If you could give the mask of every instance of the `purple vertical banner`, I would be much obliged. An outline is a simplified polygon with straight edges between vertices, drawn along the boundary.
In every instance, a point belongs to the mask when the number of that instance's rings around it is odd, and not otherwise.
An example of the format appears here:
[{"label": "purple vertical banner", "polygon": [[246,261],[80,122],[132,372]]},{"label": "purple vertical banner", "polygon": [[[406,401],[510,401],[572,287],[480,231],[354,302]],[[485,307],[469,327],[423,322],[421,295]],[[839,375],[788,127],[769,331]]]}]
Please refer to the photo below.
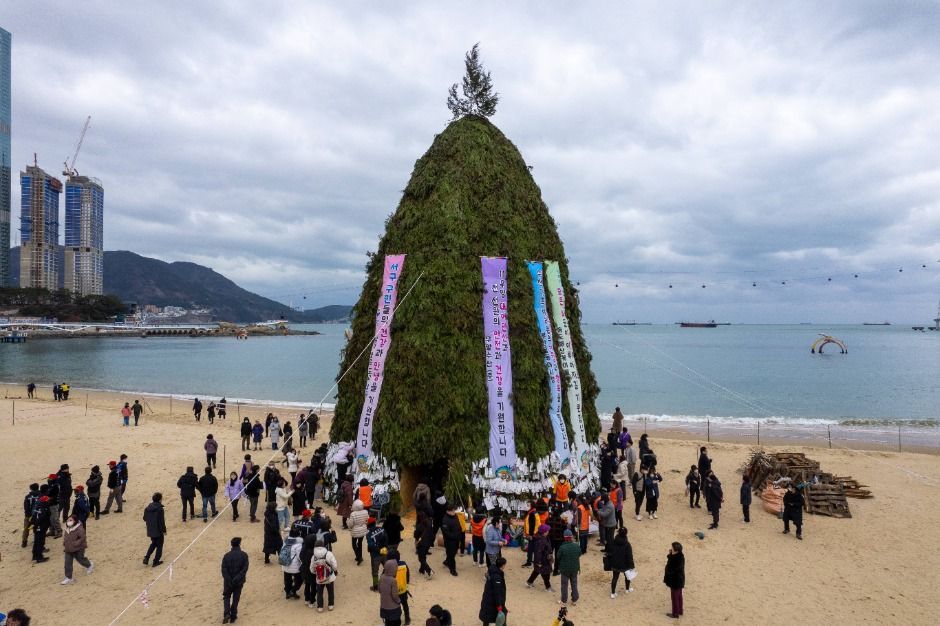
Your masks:
[{"label": "purple vertical banner", "polygon": [[385,260],[382,286],[378,301],[374,336],[365,390],[365,398],[360,417],[356,445],[356,454],[357,464],[360,472],[366,471],[368,461],[372,455],[372,431],[381,390],[384,378],[384,367],[391,340],[390,328],[394,315],[398,292],[398,282],[404,265],[405,255],[386,255]]},{"label": "purple vertical banner", "polygon": [[511,396],[512,388],[511,356],[509,339],[507,282],[507,258],[481,257],[484,292],[482,304],[484,327],[486,378],[488,397],[488,412],[490,428],[489,443],[490,468],[499,476],[511,476],[516,463],[516,453],[514,437],[514,416]]}]

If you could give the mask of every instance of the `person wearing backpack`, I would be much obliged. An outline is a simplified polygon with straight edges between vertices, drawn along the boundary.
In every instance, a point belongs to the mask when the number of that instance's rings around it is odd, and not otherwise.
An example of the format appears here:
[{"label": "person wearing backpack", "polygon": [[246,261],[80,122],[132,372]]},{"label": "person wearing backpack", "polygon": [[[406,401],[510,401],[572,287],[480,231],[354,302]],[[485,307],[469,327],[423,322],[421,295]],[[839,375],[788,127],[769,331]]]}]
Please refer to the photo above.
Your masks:
[{"label": "person wearing backpack", "polygon": [[366,537],[367,547],[370,557],[370,561],[373,585],[370,589],[373,591],[378,591],[379,575],[383,560],[382,550],[387,548],[388,545],[387,536],[383,528],[378,527],[375,518],[369,517],[367,524],[367,532]]},{"label": "person wearing backpack", "polygon": [[330,517],[324,517],[320,523],[320,527],[317,533],[317,540],[322,539],[326,548],[330,551],[332,551],[332,546],[337,540],[336,532],[332,528],[332,522]]},{"label": "person wearing backpack", "polygon": [[302,543],[295,528],[290,532],[290,536],[286,539],[278,553],[278,561],[281,566],[284,577],[284,590],[286,599],[299,599],[297,592],[302,583],[300,572]]},{"label": "person wearing backpack", "polygon": [[386,562],[391,561],[397,562],[396,578],[398,586],[398,592],[404,617],[405,626],[411,625],[410,612],[407,598],[411,595],[408,589],[410,581],[410,569],[405,561],[401,557],[397,550],[390,549],[386,558]]},{"label": "person wearing backpack", "polygon": [[380,616],[383,620],[384,626],[400,626],[402,614],[401,599],[398,592],[398,582],[397,578],[398,562],[392,559],[388,559],[385,563],[378,589],[380,596]]},{"label": "person wearing backpack", "polygon": [[368,525],[369,515],[361,501],[357,500],[352,503],[352,511],[344,521],[348,526],[350,532],[353,550],[357,567],[363,560],[362,547],[363,541],[368,532]]},{"label": "person wearing backpack", "polygon": [[335,598],[334,591],[334,585],[338,571],[337,561],[333,553],[327,549],[322,538],[317,539],[310,567],[316,581],[316,602],[318,612],[322,612],[324,604],[324,590],[326,590],[328,598],[328,610],[333,611]]},{"label": "person wearing backpack", "polygon": [[[303,535],[300,555],[301,561],[301,571],[304,587],[304,599],[305,605],[311,608],[314,608],[316,589],[316,580],[311,567],[314,552],[318,538],[318,533],[319,529],[312,530],[304,535],[303,531],[298,531],[298,535]],[[293,526],[296,528],[300,521]]]}]

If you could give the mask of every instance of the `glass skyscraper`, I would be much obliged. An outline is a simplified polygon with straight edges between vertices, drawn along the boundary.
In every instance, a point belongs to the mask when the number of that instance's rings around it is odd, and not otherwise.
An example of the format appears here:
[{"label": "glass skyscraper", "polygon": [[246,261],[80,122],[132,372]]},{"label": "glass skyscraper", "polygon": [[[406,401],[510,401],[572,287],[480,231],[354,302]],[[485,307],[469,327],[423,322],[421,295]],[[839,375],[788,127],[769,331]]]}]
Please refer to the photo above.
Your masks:
[{"label": "glass skyscraper", "polygon": [[40,288],[54,291],[58,289],[59,268],[57,266],[57,249],[59,237],[59,197],[62,191],[62,183],[56,178],[51,176],[37,166],[27,166],[25,171],[20,172],[21,192],[21,232],[20,269],[20,288]]},{"label": "glass skyscraper", "polygon": [[11,82],[11,53],[12,37],[10,33],[0,27],[0,287],[9,286],[10,280],[11,186]]},{"label": "glass skyscraper", "polygon": [[99,181],[88,177],[75,175],[69,177],[65,185],[65,218],[64,287],[76,294],[90,295],[103,293],[103,217],[104,191]]}]

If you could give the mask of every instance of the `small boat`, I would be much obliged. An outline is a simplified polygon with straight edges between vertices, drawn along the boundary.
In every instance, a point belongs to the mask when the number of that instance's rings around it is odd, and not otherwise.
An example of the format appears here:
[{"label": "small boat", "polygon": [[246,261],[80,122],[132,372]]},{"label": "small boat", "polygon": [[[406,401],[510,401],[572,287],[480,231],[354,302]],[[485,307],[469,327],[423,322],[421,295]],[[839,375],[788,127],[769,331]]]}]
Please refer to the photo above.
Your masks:
[{"label": "small boat", "polygon": [[715,320],[711,320],[707,322],[679,322],[680,327],[685,328],[716,328],[719,324],[714,321]]}]

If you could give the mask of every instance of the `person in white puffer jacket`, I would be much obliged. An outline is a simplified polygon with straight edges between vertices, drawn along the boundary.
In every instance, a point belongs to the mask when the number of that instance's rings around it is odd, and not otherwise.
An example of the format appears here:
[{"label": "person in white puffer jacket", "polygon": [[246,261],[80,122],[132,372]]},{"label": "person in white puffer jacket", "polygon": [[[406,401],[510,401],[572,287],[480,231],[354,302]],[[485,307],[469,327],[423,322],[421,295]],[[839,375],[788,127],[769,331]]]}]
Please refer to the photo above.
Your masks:
[{"label": "person in white puffer jacket", "polygon": [[368,525],[369,513],[365,509],[362,500],[355,500],[352,506],[352,510],[347,521],[351,533],[353,549],[355,556],[357,566],[363,561],[363,541],[368,531]]},{"label": "person in white puffer jacket", "polygon": [[[281,549],[281,554],[286,554],[288,558],[282,561],[282,569],[284,576],[284,589],[286,599],[299,599],[297,592],[302,584],[301,567],[301,559],[302,541],[299,537],[299,530],[293,529]],[[285,560],[288,564],[283,564]]]},{"label": "person in white puffer jacket", "polygon": [[311,562],[310,569],[317,583],[316,600],[318,612],[323,612],[324,589],[326,589],[328,598],[328,610],[333,611],[335,599],[334,590],[334,585],[338,572],[338,565],[334,554],[326,548],[322,539],[317,539]]}]

